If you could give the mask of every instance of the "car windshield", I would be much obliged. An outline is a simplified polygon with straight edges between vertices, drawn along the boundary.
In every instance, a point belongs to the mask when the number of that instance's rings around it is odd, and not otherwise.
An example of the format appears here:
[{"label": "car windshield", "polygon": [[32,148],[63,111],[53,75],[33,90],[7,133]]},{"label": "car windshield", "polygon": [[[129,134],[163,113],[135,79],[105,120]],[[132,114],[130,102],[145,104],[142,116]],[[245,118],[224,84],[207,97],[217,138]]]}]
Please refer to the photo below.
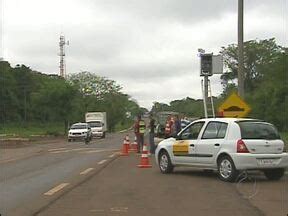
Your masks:
[{"label": "car windshield", "polygon": [[99,122],[91,122],[89,123],[90,127],[101,127],[102,125],[102,123],[98,121]]},{"label": "car windshield", "polygon": [[72,124],[71,129],[85,129],[88,127],[85,125],[73,125]]},{"label": "car windshield", "polygon": [[281,139],[277,130],[273,125],[263,122],[245,121],[241,121],[243,122],[238,122],[239,127],[240,125],[241,135],[242,139],[269,139],[267,140],[276,139]]}]

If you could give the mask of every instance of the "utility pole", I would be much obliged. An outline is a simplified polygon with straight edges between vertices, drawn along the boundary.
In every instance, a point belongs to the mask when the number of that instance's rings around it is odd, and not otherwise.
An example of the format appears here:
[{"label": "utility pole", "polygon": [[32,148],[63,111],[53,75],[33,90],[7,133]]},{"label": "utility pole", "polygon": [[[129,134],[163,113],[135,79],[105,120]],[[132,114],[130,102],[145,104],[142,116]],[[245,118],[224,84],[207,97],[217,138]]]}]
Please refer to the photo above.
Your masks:
[{"label": "utility pole", "polygon": [[244,98],[244,63],[243,44],[243,0],[238,0],[238,95],[242,98]]},{"label": "utility pole", "polygon": [[60,52],[59,57],[60,55],[60,64],[59,69],[60,67],[60,73],[59,75],[64,78],[66,77],[66,72],[65,55],[65,46],[66,44],[69,45],[69,41],[65,41],[65,37],[62,35],[60,35],[60,43],[59,41]]}]

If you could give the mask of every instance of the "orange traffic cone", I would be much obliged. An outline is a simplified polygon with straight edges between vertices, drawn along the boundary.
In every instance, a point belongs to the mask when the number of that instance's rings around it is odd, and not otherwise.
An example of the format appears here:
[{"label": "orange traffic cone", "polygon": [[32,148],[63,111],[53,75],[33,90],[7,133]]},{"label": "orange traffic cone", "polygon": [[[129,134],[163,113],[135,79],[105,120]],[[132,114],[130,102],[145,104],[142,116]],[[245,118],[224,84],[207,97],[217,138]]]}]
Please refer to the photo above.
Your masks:
[{"label": "orange traffic cone", "polygon": [[126,136],[123,142],[123,145],[121,154],[119,155],[124,156],[128,156],[129,143],[127,143],[126,138]]},{"label": "orange traffic cone", "polygon": [[144,144],[143,147],[142,155],[141,157],[141,161],[139,165],[136,165],[140,168],[150,168],[153,166],[150,164],[149,163],[148,153],[147,144]]},{"label": "orange traffic cone", "polygon": [[134,141],[130,146],[130,151],[133,152],[138,152],[138,148],[137,139],[135,136]]},{"label": "orange traffic cone", "polygon": [[128,149],[129,151],[131,147],[129,146],[131,145],[129,136],[128,133],[125,137],[126,143],[127,143],[129,148]]}]

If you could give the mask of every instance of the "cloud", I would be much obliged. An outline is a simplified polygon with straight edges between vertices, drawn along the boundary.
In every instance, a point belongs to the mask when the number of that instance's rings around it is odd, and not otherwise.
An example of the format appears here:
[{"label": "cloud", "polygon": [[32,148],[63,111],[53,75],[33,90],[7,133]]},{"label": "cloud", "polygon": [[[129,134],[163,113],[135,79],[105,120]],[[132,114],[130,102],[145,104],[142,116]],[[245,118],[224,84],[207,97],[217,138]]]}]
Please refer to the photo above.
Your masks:
[{"label": "cloud", "polygon": [[[199,75],[199,59],[197,55],[197,49],[202,48],[209,52],[218,53],[221,47],[233,43],[237,43],[237,1],[225,0],[218,1],[212,0],[203,1],[189,0],[148,0],[144,1],[136,0],[52,0],[48,1],[30,0],[23,1],[15,0],[4,1],[3,37],[4,51],[4,57],[13,64],[25,64],[33,69],[47,73],[58,73],[59,67],[59,38],[61,31],[70,42],[66,49],[66,64],[68,73],[75,73],[86,70],[110,78],[123,85],[123,91],[129,94],[139,102],[142,106],[151,107],[153,101],[165,102],[188,97],[201,98],[201,79]],[[275,37],[278,44],[287,45],[287,0],[254,0],[244,2],[244,38],[248,40]],[[211,81],[214,95],[221,92],[221,85],[217,76],[212,76]]]}]

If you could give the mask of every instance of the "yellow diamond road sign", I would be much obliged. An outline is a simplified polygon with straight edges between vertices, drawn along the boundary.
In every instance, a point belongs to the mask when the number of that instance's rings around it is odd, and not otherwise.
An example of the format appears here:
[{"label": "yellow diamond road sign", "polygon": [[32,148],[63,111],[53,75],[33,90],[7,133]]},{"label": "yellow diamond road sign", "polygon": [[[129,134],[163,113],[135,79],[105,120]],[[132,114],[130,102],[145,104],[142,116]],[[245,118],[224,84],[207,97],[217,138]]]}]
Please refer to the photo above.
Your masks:
[{"label": "yellow diamond road sign", "polygon": [[248,104],[235,93],[232,93],[224,102],[218,109],[218,112],[222,114],[223,114],[224,117],[234,117],[239,118],[246,117],[247,115],[251,110],[251,109]]}]

